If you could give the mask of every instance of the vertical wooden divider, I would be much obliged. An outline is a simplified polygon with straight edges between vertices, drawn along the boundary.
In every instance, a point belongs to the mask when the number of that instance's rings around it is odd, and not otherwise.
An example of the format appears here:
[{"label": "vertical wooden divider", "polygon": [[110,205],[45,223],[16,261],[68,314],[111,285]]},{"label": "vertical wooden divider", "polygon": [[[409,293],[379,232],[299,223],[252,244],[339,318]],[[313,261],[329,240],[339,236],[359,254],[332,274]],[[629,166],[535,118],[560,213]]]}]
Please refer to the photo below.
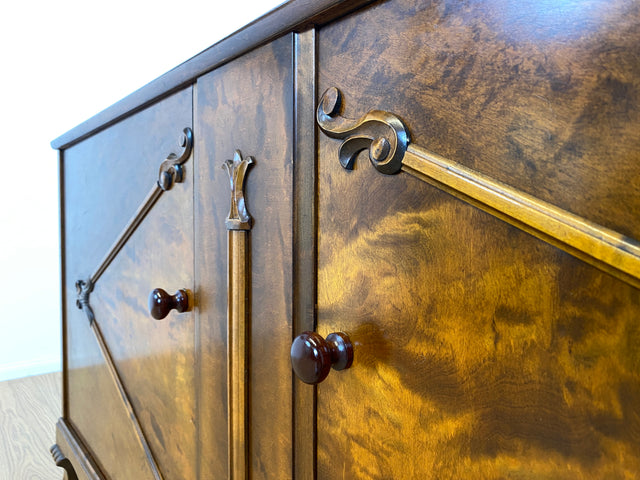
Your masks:
[{"label": "vertical wooden divider", "polygon": [[[304,331],[315,330],[316,318],[316,278],[317,248],[316,244],[317,228],[316,193],[317,172],[316,161],[315,108],[316,86],[316,30],[312,28],[296,34],[294,38],[295,92],[294,203],[294,238],[293,323],[292,340]],[[316,478],[316,459],[315,455],[316,435],[316,387],[303,384],[292,375],[293,389],[293,425],[294,450],[292,471],[294,479],[307,480]]]}]

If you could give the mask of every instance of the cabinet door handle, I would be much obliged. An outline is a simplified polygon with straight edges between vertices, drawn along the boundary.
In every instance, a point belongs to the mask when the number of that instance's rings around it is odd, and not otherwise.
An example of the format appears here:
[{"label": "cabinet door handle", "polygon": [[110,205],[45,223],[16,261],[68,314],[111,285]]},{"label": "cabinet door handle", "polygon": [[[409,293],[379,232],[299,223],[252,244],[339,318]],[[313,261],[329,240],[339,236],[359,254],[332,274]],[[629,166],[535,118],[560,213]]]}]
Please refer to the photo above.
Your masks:
[{"label": "cabinet door handle", "polygon": [[348,335],[342,332],[331,333],[325,339],[317,333],[307,331],[296,337],[291,345],[291,359],[293,370],[302,381],[308,384],[318,384],[326,378],[332,367],[336,370],[343,370],[348,368],[352,365],[354,353],[353,346]]},{"label": "cabinet door handle", "polygon": [[182,313],[189,310],[189,303],[188,294],[186,289],[180,289],[173,295],[168,294],[166,291],[160,288],[156,288],[150,293],[148,301],[149,310],[152,317],[157,320],[164,319],[174,308],[177,312]]}]

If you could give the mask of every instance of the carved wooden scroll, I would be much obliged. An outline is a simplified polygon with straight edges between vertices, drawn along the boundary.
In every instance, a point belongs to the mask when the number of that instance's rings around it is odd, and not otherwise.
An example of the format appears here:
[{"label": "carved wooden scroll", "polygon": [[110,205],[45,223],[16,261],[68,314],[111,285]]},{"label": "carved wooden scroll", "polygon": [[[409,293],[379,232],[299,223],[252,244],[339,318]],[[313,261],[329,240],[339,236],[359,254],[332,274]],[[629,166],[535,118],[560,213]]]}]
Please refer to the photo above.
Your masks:
[{"label": "carved wooden scroll", "polygon": [[236,150],[233,160],[227,160],[223,165],[229,176],[231,195],[229,215],[225,222],[228,233],[228,348],[227,356],[228,368],[228,398],[229,420],[228,440],[229,456],[229,478],[235,480],[248,478],[248,366],[249,286],[249,259],[250,251],[248,234],[251,228],[251,218],[247,210],[244,198],[244,183],[249,166],[253,164],[253,157],[243,159],[240,152]]},{"label": "carved wooden scroll", "polygon": [[183,165],[191,155],[193,143],[193,137],[191,128],[185,128],[180,139],[180,146],[184,149],[180,155],[172,153],[160,164],[158,180],[105,256],[91,276],[85,280],[76,281],[77,297],[76,304],[78,308],[84,311],[97,341],[111,377],[118,391],[119,396],[128,414],[140,445],[144,451],[154,478],[159,480],[163,478],[159,468],[123,383],[120,377],[110,352],[90,304],[90,296],[95,284],[117,255],[151,209],[164,192],[170,190],[175,183],[181,183],[183,179]]},{"label": "carved wooden scroll", "polygon": [[411,144],[406,127],[400,119],[391,113],[373,110],[364,115],[358,120],[351,120],[340,116],[342,98],[339,89],[331,88],[323,94],[316,113],[316,119],[319,126],[326,135],[344,140],[339,150],[340,162],[344,168],[351,169],[359,152],[368,149],[371,162],[381,173],[394,174],[403,171],[435,186],[561,249],[594,266],[640,289],[640,244],[634,240],[518,190],[481,173]]}]

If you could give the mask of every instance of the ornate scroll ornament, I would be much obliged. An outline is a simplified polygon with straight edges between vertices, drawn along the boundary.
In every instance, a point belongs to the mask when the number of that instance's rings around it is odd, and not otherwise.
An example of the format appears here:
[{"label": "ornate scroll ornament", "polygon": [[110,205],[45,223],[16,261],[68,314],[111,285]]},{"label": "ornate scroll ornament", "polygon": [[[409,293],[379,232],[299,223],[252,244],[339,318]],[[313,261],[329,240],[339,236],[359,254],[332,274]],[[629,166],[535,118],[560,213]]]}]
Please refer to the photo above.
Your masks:
[{"label": "ornate scroll ornament", "polygon": [[364,115],[357,121],[340,116],[342,100],[341,92],[336,87],[331,87],[322,96],[318,106],[316,116],[318,125],[325,134],[334,138],[344,139],[339,149],[339,159],[342,166],[346,169],[352,169],[357,155],[363,150],[368,149],[371,162],[379,172],[386,174],[395,174],[401,170],[403,158],[410,140],[408,131],[402,121],[396,116],[385,111],[373,110]]},{"label": "ornate scroll ornament", "polygon": [[193,144],[193,134],[191,128],[185,128],[179,142],[180,147],[184,148],[183,153],[179,156],[172,152],[160,166],[157,185],[164,191],[170,190],[175,183],[181,183],[183,180],[183,165],[191,155]]},{"label": "ornate scroll ornament", "polygon": [[233,160],[226,160],[223,166],[227,172],[229,177],[231,192],[231,202],[229,215],[225,222],[227,230],[251,230],[251,217],[247,211],[246,204],[244,197],[244,183],[248,167],[254,163],[254,159],[250,156],[245,159],[243,159],[240,151],[236,149]]},{"label": "ornate scroll ornament", "polygon": [[79,280],[75,283],[77,294],[76,305],[78,309],[85,311],[90,325],[95,321],[95,316],[93,311],[90,305],[90,295],[93,290],[93,282],[89,279],[87,280]]}]

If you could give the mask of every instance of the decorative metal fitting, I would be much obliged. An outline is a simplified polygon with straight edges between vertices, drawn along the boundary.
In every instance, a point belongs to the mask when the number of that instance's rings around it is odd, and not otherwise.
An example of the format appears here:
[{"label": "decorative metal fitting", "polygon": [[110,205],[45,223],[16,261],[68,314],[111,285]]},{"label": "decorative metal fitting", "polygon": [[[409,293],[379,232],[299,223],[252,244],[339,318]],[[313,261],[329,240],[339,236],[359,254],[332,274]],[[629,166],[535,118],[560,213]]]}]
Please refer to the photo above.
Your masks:
[{"label": "decorative metal fitting", "polygon": [[334,138],[345,139],[339,149],[339,159],[342,166],[346,169],[352,169],[357,155],[363,150],[368,149],[370,161],[379,172],[386,174],[395,174],[401,170],[403,158],[410,140],[408,132],[402,121],[396,116],[385,111],[373,110],[364,115],[357,121],[340,116],[342,104],[342,94],[337,88],[331,87],[322,95],[317,110],[316,119],[321,130],[328,136]]},{"label": "decorative metal fitting", "polygon": [[251,230],[251,217],[247,211],[246,204],[244,197],[244,183],[247,170],[254,162],[253,156],[243,159],[240,151],[236,149],[233,160],[226,160],[222,166],[227,172],[229,177],[231,192],[231,202],[229,215],[225,222],[227,230]]},{"label": "decorative metal fitting", "polygon": [[82,310],[84,310],[91,325],[95,320],[95,317],[92,309],[90,305],[90,295],[93,290],[93,284],[90,279],[86,280],[79,280],[75,283],[77,294],[76,304],[77,308]]},{"label": "decorative metal fitting", "polygon": [[157,185],[164,191],[170,190],[175,183],[181,183],[183,180],[183,169],[182,165],[187,161],[191,154],[193,146],[193,134],[191,128],[184,128],[178,144],[184,149],[180,157],[174,153],[170,153],[166,159],[160,166]]}]

